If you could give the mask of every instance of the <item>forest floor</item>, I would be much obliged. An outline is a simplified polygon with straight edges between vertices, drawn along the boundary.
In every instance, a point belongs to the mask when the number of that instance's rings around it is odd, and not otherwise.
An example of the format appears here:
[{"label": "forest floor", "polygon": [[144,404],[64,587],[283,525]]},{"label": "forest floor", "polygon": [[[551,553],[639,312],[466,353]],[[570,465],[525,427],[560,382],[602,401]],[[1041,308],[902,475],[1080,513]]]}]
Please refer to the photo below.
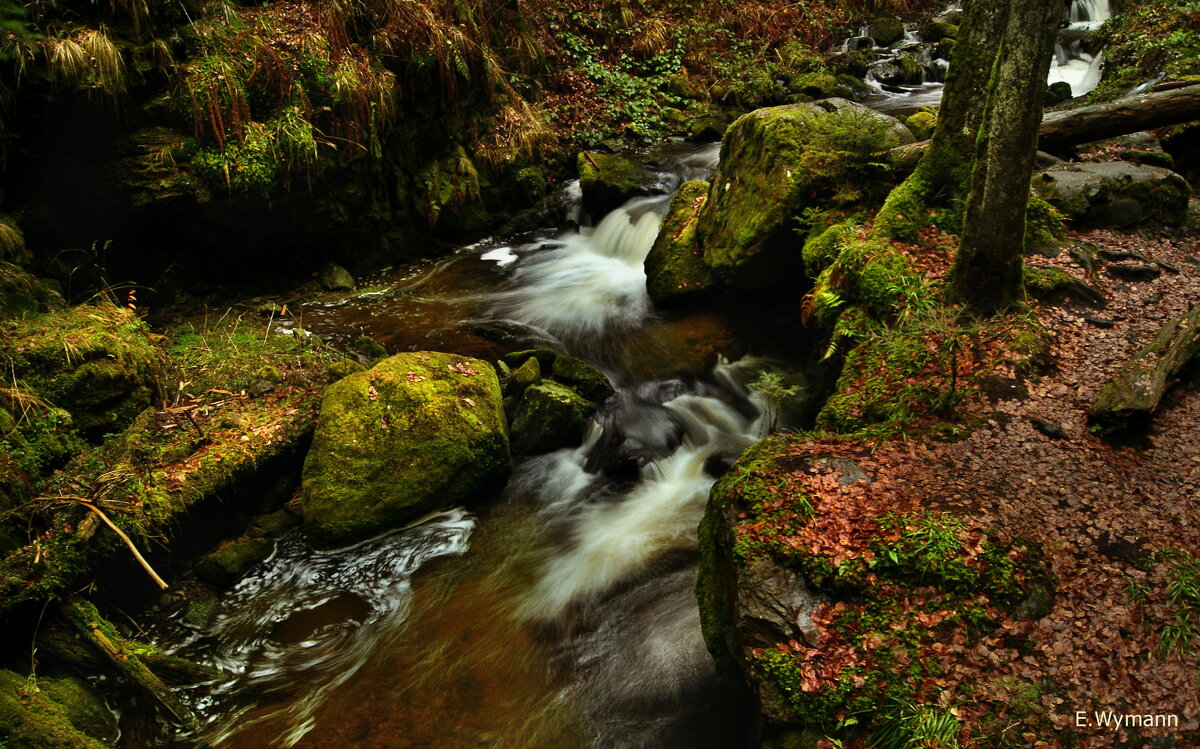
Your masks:
[{"label": "forest floor", "polygon": [[[971,643],[958,641],[938,653],[943,663],[943,702],[969,726],[983,723],[996,746],[1071,747],[1200,747],[1200,693],[1197,689],[1197,621],[1169,599],[1171,586],[1196,585],[1200,544],[1200,383],[1194,373],[1170,391],[1148,431],[1131,440],[1112,441],[1090,431],[1086,413],[1102,385],[1170,319],[1187,311],[1200,297],[1200,241],[1194,235],[1150,239],[1117,231],[1071,232],[1070,238],[1111,250],[1136,252],[1167,267],[1158,279],[1135,283],[1116,281],[1101,271],[1085,272],[1064,252],[1053,259],[1031,258],[1031,265],[1058,267],[1103,291],[1108,304],[1102,309],[1075,305],[1039,306],[1037,315],[1052,334],[1052,370],[1003,394],[975,399],[960,408],[983,424],[961,442],[917,440],[883,442],[863,465],[872,476],[871,492],[882,500],[945,511],[999,536],[1035,542],[1043,549],[1057,586],[1052,611],[1036,621],[1004,619],[996,635]],[[1177,716],[1177,727],[1134,728],[1103,725],[1108,715]],[[1034,426],[1037,419],[1060,427],[1062,433],[1053,439]],[[1184,652],[1164,648],[1173,630],[1183,635]]]}]

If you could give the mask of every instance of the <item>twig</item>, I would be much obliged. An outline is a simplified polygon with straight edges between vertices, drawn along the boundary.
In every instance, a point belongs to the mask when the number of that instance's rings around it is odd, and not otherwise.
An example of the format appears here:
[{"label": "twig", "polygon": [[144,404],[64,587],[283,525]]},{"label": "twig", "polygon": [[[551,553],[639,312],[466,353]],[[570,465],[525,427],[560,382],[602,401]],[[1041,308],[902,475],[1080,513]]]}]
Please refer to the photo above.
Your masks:
[{"label": "twig", "polygon": [[80,498],[73,498],[77,502],[97,514],[102,521],[116,533],[125,544],[138,562],[161,589],[168,589],[168,585],[154,570],[141,554],[128,536],[117,526],[96,506]]}]

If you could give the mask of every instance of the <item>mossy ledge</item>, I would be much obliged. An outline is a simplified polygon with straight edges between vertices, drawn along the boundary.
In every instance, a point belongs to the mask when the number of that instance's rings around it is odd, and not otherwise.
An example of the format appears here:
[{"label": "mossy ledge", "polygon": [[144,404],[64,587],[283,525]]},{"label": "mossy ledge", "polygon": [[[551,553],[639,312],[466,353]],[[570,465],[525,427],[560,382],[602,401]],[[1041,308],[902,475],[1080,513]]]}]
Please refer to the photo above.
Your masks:
[{"label": "mossy ledge", "polygon": [[952,645],[993,635],[1007,617],[1042,617],[1052,603],[1053,583],[1037,546],[964,523],[951,515],[923,510],[924,498],[908,497],[887,486],[886,467],[874,462],[868,449],[846,442],[789,435],[768,438],[751,447],[713,488],[700,531],[701,558],[697,589],[705,640],[723,672],[744,682],[765,720],[759,738],[768,743],[785,735],[810,737],[801,746],[813,746],[819,737],[838,734],[847,739],[885,725],[895,703],[919,704],[936,699],[938,680],[950,661]]}]

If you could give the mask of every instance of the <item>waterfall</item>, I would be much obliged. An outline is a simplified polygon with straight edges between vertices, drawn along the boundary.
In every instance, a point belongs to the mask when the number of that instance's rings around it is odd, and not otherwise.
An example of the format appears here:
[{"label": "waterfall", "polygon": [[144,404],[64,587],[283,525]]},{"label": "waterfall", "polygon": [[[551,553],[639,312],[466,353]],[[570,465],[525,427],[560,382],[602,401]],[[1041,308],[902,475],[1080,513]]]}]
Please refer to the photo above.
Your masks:
[{"label": "waterfall", "polygon": [[1071,86],[1072,96],[1081,96],[1091,91],[1098,85],[1102,73],[1103,57],[1101,52],[1089,50],[1089,41],[1102,24],[1112,16],[1109,0],[1073,0],[1058,38],[1048,80],[1049,83],[1066,82]]}]

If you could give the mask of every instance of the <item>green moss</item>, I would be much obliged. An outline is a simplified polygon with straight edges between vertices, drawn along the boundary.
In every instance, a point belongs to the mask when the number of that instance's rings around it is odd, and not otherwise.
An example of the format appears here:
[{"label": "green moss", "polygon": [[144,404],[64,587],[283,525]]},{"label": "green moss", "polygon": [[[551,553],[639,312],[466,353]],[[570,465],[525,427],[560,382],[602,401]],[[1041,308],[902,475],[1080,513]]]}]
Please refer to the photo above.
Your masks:
[{"label": "green moss", "polygon": [[36,680],[23,678],[9,671],[0,670],[0,730],[1,742],[11,749],[61,749],[65,747],[75,747],[79,749],[102,749],[105,744],[81,732],[71,723],[69,710],[51,698],[49,694],[40,688]]},{"label": "green moss", "polygon": [[596,405],[565,385],[557,382],[546,381],[528,387],[516,407],[511,426],[513,452],[519,454],[536,454],[578,445],[581,441],[584,427],[588,418],[596,409]]},{"label": "green moss", "polygon": [[351,375],[330,386],[325,395],[316,432],[303,470],[303,503],[306,526],[314,540],[325,545],[345,544],[397,526],[435,509],[475,502],[500,489],[512,468],[496,370],[484,362],[443,353],[422,352],[394,355],[367,372]]},{"label": "green moss", "polygon": [[55,679],[38,679],[38,687],[53,700],[62,706],[69,721],[76,729],[93,738],[110,741],[116,737],[117,729],[115,717],[100,696],[79,679],[70,677]]},{"label": "green moss", "polygon": [[582,359],[560,355],[555,360],[550,373],[555,380],[568,386],[580,394],[583,398],[596,404],[602,403],[614,393],[614,388],[605,374]]},{"label": "green moss", "polygon": [[816,277],[836,260],[856,234],[856,223],[847,221],[831,225],[818,232],[811,232],[803,247],[802,254],[806,272],[811,276]]},{"label": "green moss", "polygon": [[711,272],[704,263],[703,254],[695,236],[698,219],[707,199],[709,183],[697,180],[684,182],[672,199],[667,215],[663,221],[657,237],[645,260],[648,293],[656,302],[667,303],[704,291],[712,284]]},{"label": "green moss", "polygon": [[609,212],[623,204],[633,196],[645,194],[648,186],[652,181],[651,175],[641,163],[623,155],[584,151],[577,156],[577,167],[584,208],[596,222]]},{"label": "green moss", "polygon": [[[61,296],[54,288],[23,270],[20,266],[4,261],[0,261],[0,321],[7,318],[34,315],[51,310],[64,304]],[[3,234],[0,230],[0,242],[3,242]]]},{"label": "green moss", "polygon": [[919,142],[931,138],[937,122],[937,117],[935,113],[928,111],[920,111],[911,115],[905,120],[905,124]]},{"label": "green moss", "polygon": [[1037,195],[1031,195],[1027,209],[1024,242],[1026,252],[1042,252],[1059,247],[1065,240],[1065,216],[1053,206]]},{"label": "green moss", "polygon": [[1200,77],[1200,35],[1195,22],[1196,13],[1200,13],[1200,4],[1193,0],[1178,2],[1170,0],[1145,0],[1123,4],[1097,35],[1096,42],[1103,45],[1105,57],[1103,79],[1092,96],[1099,99],[1113,98],[1161,73],[1165,74],[1168,80],[1183,80]]},{"label": "green moss", "polygon": [[237,540],[202,558],[195,567],[196,575],[201,579],[214,585],[224,587],[233,584],[254,565],[269,556],[274,547],[272,540],[252,537]]},{"label": "green moss", "polygon": [[790,247],[787,234],[794,226],[794,218],[813,205],[846,205],[860,200],[886,185],[887,168],[877,158],[897,142],[888,122],[855,104],[832,112],[804,104],[761,110],[745,115],[732,125],[722,146],[721,163],[696,228],[696,240],[704,249],[704,262],[719,277],[735,287],[750,288],[776,284],[800,258],[796,248]]},{"label": "green moss", "polygon": [[878,17],[870,25],[868,33],[880,46],[888,46],[903,38],[905,33],[904,24],[897,17]]},{"label": "green moss", "polygon": [[117,431],[153,402],[158,393],[164,370],[164,356],[152,339],[145,324],[128,310],[109,304],[79,306],[11,324],[4,330],[5,343],[0,344],[0,359],[19,381],[47,401],[70,412],[78,429],[90,438]]}]

